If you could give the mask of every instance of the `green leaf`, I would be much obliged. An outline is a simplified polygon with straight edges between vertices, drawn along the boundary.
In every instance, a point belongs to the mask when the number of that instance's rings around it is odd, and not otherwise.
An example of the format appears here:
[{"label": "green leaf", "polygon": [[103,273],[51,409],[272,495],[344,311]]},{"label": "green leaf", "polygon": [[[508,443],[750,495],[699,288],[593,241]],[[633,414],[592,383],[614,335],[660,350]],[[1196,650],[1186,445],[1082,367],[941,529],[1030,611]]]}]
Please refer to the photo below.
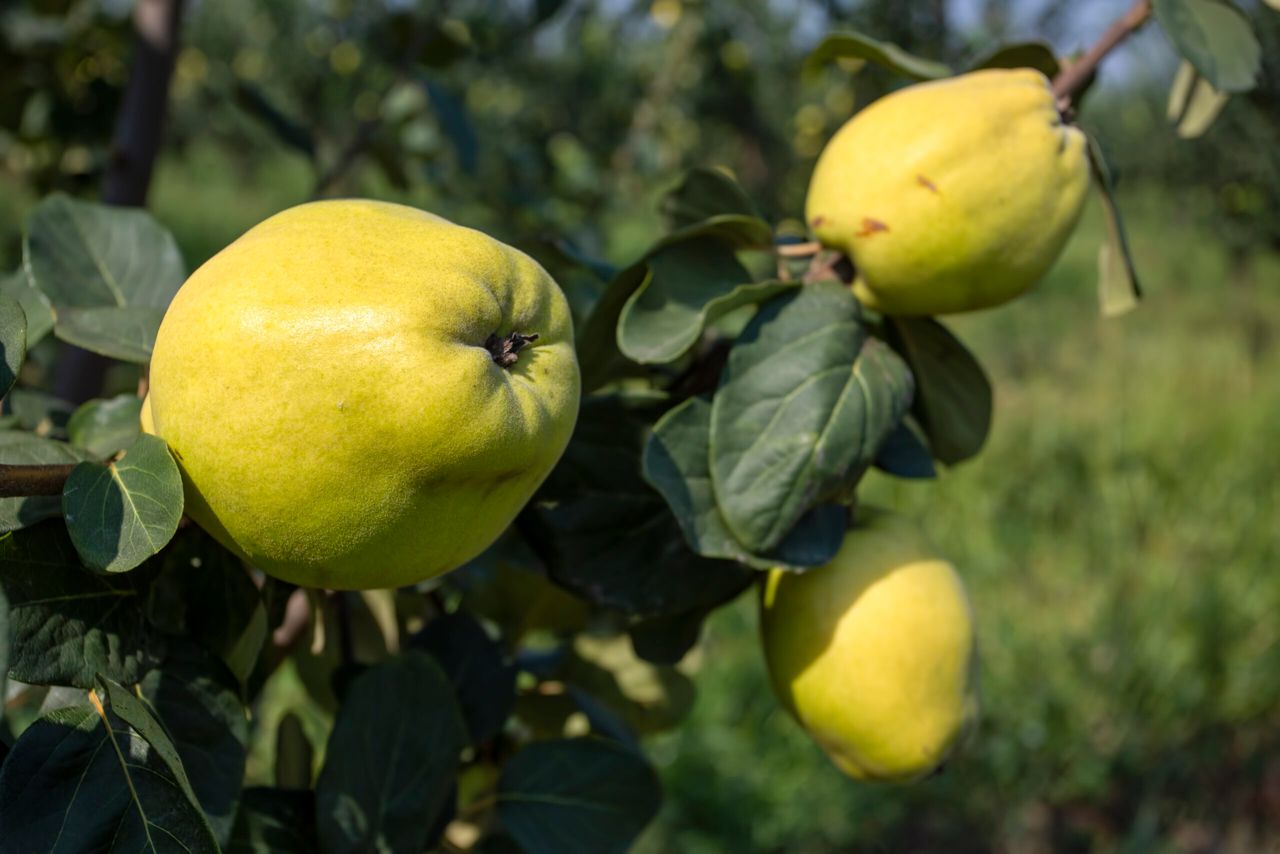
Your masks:
[{"label": "green leaf", "polygon": [[824,65],[836,59],[848,58],[873,62],[893,72],[918,80],[928,80],[952,76],[952,70],[944,64],[915,56],[890,43],[874,39],[858,32],[848,31],[828,34],[810,54],[806,61],[805,72],[811,74]]},{"label": "green leaf", "polygon": [[248,725],[235,680],[222,663],[193,644],[174,644],[162,667],[153,670],[142,680],[141,693],[162,722],[190,779],[194,792],[220,844],[229,838],[236,811],[245,767]]},{"label": "green leaf", "polygon": [[25,263],[33,282],[53,306],[56,335],[66,341],[109,356],[135,361],[147,361],[162,314],[186,276],[183,262],[172,235],[143,210],[99,205],[56,194],[46,198],[29,213],[26,223]]},{"label": "green leaf", "polygon": [[268,633],[266,610],[258,588],[239,559],[195,525],[177,535],[161,559],[161,572],[151,588],[147,606],[151,622],[168,633],[188,637],[218,656],[241,684],[247,684]]},{"label": "green leaf", "polygon": [[467,730],[447,676],[429,655],[412,650],[368,669],[351,683],[329,739],[325,762],[317,783],[317,811],[321,850],[329,854],[374,851],[420,851],[425,847],[431,828],[452,790],[461,750],[467,745]]},{"label": "green leaf", "polygon": [[970,70],[989,68],[1031,68],[1039,71],[1051,80],[1059,73],[1060,65],[1056,55],[1051,46],[1046,43],[1037,41],[1006,45],[998,48],[973,64]]},{"label": "green leaf", "polygon": [[183,496],[181,476],[164,440],[143,434],[120,461],[106,463],[82,462],[72,472],[63,491],[63,511],[71,537],[82,558],[93,568],[108,572],[125,572],[136,567],[167,544],[174,534],[182,514]]},{"label": "green leaf", "polygon": [[21,306],[16,300],[0,293],[0,398],[4,397],[16,381],[20,370],[26,356],[27,343],[25,314]]},{"label": "green leaf", "polygon": [[768,569],[779,566],[795,569],[820,565],[831,559],[841,546],[846,528],[847,513],[842,506],[822,505],[807,513],[773,552],[763,555],[753,554],[734,537],[724,520],[712,487],[709,456],[710,442],[711,404],[702,398],[691,398],[667,413],[656,423],[644,449],[643,464],[646,480],[663,496],[679,524],[690,547],[704,557],[736,560],[758,569]]},{"label": "green leaf", "polygon": [[696,343],[706,325],[737,308],[766,300],[797,285],[774,281],[753,284],[749,273],[738,261],[731,245],[711,237],[700,237],[663,247],[649,259],[650,274],[629,298],[620,315],[617,330],[618,345],[624,355],[641,364],[672,362]]},{"label": "green leaf", "polygon": [[765,304],[732,348],[711,407],[710,450],[712,485],[724,522],[737,540],[754,553],[765,553],[779,546],[799,520],[818,504],[842,500],[872,461],[882,443],[902,417],[912,397],[912,376],[900,358],[867,332],[858,303],[847,287],[835,282],[817,282]]},{"label": "green leaf", "polygon": [[70,442],[86,450],[93,457],[104,459],[130,447],[140,435],[140,415],[142,400],[134,394],[125,394],[113,398],[91,400],[79,407],[68,422],[67,429]]},{"label": "green leaf", "polygon": [[892,347],[906,360],[916,380],[916,393],[912,411],[926,437],[934,458],[949,466],[975,456],[984,444],[990,428],[993,406],[992,389],[983,369],[976,359],[952,333],[938,321],[927,317],[893,317],[885,319],[886,337]]},{"label": "green leaf", "polygon": [[30,389],[16,388],[10,391],[7,399],[11,413],[17,419],[17,423],[22,429],[34,431],[40,435],[57,438],[65,438],[65,429],[75,406],[50,394]]},{"label": "green leaf", "polygon": [[124,306],[120,307],[66,307],[58,310],[55,332],[58,338],[71,344],[112,358],[139,364],[149,362],[164,310],[143,306]]},{"label": "green leaf", "polygon": [[575,497],[586,491],[635,493],[643,495],[649,492],[640,472],[640,455],[648,430],[667,405],[666,396],[651,393],[631,394],[616,393],[589,396],[583,400],[580,415],[572,437],[561,460],[539,493],[539,499],[556,500]]},{"label": "green leaf", "polygon": [[[80,462],[86,457],[83,453],[67,444],[20,430],[0,430],[0,464],[72,464]],[[18,530],[46,519],[61,516],[61,500],[59,496],[32,496],[12,498],[0,498],[0,533]]]},{"label": "green leaf", "polygon": [[928,448],[905,421],[898,425],[885,441],[874,462],[875,466],[885,472],[901,478],[910,479],[928,479],[936,477],[936,470]]},{"label": "green leaf", "polygon": [[1110,172],[1102,152],[1094,138],[1088,136],[1088,148],[1091,170],[1102,201],[1107,225],[1107,239],[1099,250],[1099,299],[1101,312],[1104,316],[1113,317],[1126,313],[1136,307],[1142,296],[1142,292],[1115,194]]},{"label": "green leaf", "polygon": [[617,346],[617,328],[620,315],[631,296],[649,276],[648,264],[641,262],[624,269],[610,282],[576,338],[576,350],[581,370],[582,394],[587,394],[599,388],[626,370],[627,361]]},{"label": "green leaf", "polygon": [[698,224],[724,214],[738,214],[753,218],[759,218],[759,212],[740,184],[727,172],[717,168],[696,167],[686,172],[677,185],[666,194],[660,203],[660,209],[674,228],[678,229]]},{"label": "green leaf", "polygon": [[1191,63],[1213,88],[1223,92],[1242,92],[1253,88],[1261,67],[1261,48],[1247,17],[1227,0],[1153,0],[1152,6],[1158,21],[1179,54]]},{"label": "green leaf", "polygon": [[172,740],[144,703],[119,684],[99,678],[90,703],[64,707],[44,715],[25,731],[0,769],[0,824],[4,829],[0,852],[66,851],[124,852],[218,852],[217,841],[200,808]]},{"label": "green leaf", "polygon": [[658,494],[593,493],[566,500],[540,513],[543,541],[548,550],[548,568],[552,579],[590,602],[634,615],[649,616],[678,613],[702,606],[714,606],[735,597],[750,583],[754,574],[732,562],[703,558],[689,550],[674,518]]},{"label": "green leaf", "polygon": [[653,664],[668,665],[677,665],[698,642],[707,613],[705,610],[693,610],[682,614],[644,619],[634,623],[627,629],[635,655],[640,659]]},{"label": "green leaf", "polygon": [[16,300],[22,308],[26,319],[26,344],[29,349],[35,346],[53,327],[53,315],[47,300],[34,286],[25,269],[19,269],[5,275],[0,275],[0,295]]},{"label": "green leaf", "polygon": [[470,734],[472,744],[477,745],[499,734],[515,702],[516,668],[506,660],[501,647],[491,638],[475,618],[463,611],[437,617],[429,622],[423,630],[411,638],[409,647],[429,653],[443,669],[451,684]]},{"label": "green leaf", "polygon": [[107,576],[94,574],[83,568],[62,523],[50,521],[0,538],[0,585],[9,601],[12,642],[11,676],[21,681],[34,684],[91,687],[97,673],[127,684],[137,683],[161,659],[167,646],[164,637],[147,621],[143,605],[155,570],[149,566],[129,574]]},{"label": "green leaf", "polygon": [[1180,66],[1170,91],[1167,110],[1168,119],[1175,127],[1179,137],[1185,139],[1197,138],[1205,133],[1212,125],[1230,98],[1228,93],[1218,91],[1195,71],[1194,65],[1184,60]]},{"label": "green leaf", "polygon": [[223,847],[224,854],[312,854],[319,849],[315,828],[315,796],[313,791],[289,791],[265,787],[251,787],[243,790],[239,809],[229,842]]},{"label": "green leaf", "polygon": [[547,741],[531,744],[516,754],[503,771],[499,786],[498,811],[503,826],[528,854],[607,854],[625,851],[657,813],[662,794],[656,774],[640,755],[614,743],[600,739],[582,738]]}]

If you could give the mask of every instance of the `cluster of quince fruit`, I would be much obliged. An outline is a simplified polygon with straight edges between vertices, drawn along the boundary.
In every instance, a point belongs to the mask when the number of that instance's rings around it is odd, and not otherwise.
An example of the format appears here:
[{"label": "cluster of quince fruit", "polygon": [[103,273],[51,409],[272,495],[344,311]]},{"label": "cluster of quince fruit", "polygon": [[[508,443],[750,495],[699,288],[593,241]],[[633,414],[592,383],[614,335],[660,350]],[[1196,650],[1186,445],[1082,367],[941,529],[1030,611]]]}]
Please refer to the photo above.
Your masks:
[{"label": "cluster of quince fruit", "polygon": [[[1049,82],[1039,71],[992,69],[904,88],[875,102],[843,125],[820,155],[809,188],[805,215],[820,243],[848,255],[856,270],[853,290],[865,307],[886,315],[938,315],[988,308],[1014,299],[1040,280],[1057,258],[1076,225],[1090,181],[1084,133],[1064,121]],[[879,511],[864,509],[831,564],[797,576],[773,570],[761,602],[763,641],[773,686],[782,701],[842,770],[861,779],[910,779],[929,773],[943,761],[976,712],[976,649],[972,615],[959,575],[910,521]]]},{"label": "cluster of quince fruit", "polygon": [[[234,552],[271,575],[305,586],[344,589],[399,586],[439,575],[477,556],[508,526],[561,456],[578,416],[580,384],[568,303],[552,278],[526,255],[481,233],[405,206],[361,200],[301,204],[256,226],[197,270],[172,301],[156,339],[142,426],[165,439],[184,473],[186,513]],[[888,314],[939,314],[996,305],[1024,291],[1049,268],[1074,225],[1088,181],[1081,133],[1063,123],[1043,75],[1024,71],[987,71],[907,88],[873,103],[840,130],[816,164],[806,214],[819,241],[850,256],[857,270],[854,292],[871,309]],[[863,510],[834,561],[804,574],[770,573],[762,599],[762,633],[771,677],[782,701],[843,769],[856,776],[886,780],[920,775],[940,763],[971,713],[974,636],[970,611],[960,579],[911,523],[887,513]]]}]

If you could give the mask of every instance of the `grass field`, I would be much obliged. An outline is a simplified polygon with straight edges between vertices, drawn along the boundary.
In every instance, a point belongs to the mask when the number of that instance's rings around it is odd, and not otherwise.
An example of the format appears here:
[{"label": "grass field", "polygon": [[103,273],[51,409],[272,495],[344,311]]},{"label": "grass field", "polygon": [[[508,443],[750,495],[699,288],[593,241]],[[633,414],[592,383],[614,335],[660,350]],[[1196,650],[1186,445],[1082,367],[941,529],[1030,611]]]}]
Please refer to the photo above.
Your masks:
[{"label": "grass field", "polygon": [[870,787],[843,778],[773,701],[759,655],[754,602],[749,596],[713,616],[706,632],[696,709],[683,729],[651,742],[669,794],[660,821],[643,842],[645,852],[787,851],[1262,851],[1280,845],[1280,383],[1280,258],[1260,256],[1232,266],[1200,225],[1170,221],[1167,197],[1137,194],[1125,204],[1149,298],[1138,311],[1119,319],[1098,318],[1093,286],[1101,217],[1093,210],[1051,277],[1036,293],[1014,305],[951,323],[989,369],[997,394],[995,426],[982,456],[922,485],[873,476],[860,493],[866,500],[914,512],[962,570],[979,620],[983,723],[939,776],[912,786]]}]

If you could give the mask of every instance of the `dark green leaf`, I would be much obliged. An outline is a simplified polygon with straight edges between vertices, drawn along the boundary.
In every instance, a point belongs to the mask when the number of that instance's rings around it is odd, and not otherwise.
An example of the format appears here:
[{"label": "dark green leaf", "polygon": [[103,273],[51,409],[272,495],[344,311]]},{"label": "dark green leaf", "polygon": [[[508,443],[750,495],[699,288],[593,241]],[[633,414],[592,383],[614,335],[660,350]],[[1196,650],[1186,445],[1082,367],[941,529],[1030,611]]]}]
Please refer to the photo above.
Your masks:
[{"label": "dark green leaf", "polygon": [[466,173],[475,173],[479,160],[479,140],[464,100],[434,79],[424,76],[420,78],[430,99],[441,129],[453,147],[459,164]]},{"label": "dark green leaf", "polygon": [[165,650],[165,639],[147,622],[143,603],[154,571],[150,565],[128,574],[106,576],[94,574],[83,568],[62,523],[50,521],[0,538],[0,585],[9,601],[12,642],[11,676],[23,682],[89,688],[98,672],[128,685],[138,682],[159,661]]},{"label": "dark green leaf", "polygon": [[91,703],[64,707],[41,717],[25,731],[0,769],[0,852],[19,854],[38,851],[94,852],[186,852],[200,854],[219,850],[211,828],[201,812],[174,745],[145,704],[122,686],[99,678]]},{"label": "dark green leaf", "polygon": [[655,425],[645,447],[643,459],[645,478],[665,498],[691,549],[705,557],[738,560],[760,570],[775,567],[801,568],[822,565],[834,556],[844,538],[847,514],[842,506],[820,505],[802,517],[774,552],[762,555],[753,554],[736,539],[725,523],[712,488],[709,457],[711,404],[701,398],[691,398],[667,413]]},{"label": "dark green leaf", "polygon": [[647,494],[649,490],[641,476],[640,455],[647,432],[666,404],[666,397],[656,394],[600,394],[583,399],[580,415],[572,437],[561,460],[539,494],[540,498],[555,500],[571,497],[589,491]]},{"label": "dark green leaf", "polygon": [[759,214],[753,203],[739,183],[727,172],[714,168],[696,167],[686,172],[678,185],[668,192],[660,203],[660,209],[674,228],[678,229],[697,224],[723,214],[736,214],[757,218]]},{"label": "dark green leaf", "polygon": [[936,471],[932,457],[926,445],[904,421],[897,426],[887,439],[877,455],[874,465],[878,468],[897,477],[911,479],[927,479],[936,477]]},{"label": "dark green leaf", "polygon": [[292,710],[282,716],[276,729],[274,773],[275,783],[280,789],[309,790],[313,784],[315,750],[305,730],[300,717]]},{"label": "dark green leaf", "polygon": [[[0,430],[0,464],[73,464],[83,460],[84,456],[80,451],[64,443],[41,437],[33,433],[19,430]],[[61,499],[57,496],[33,496],[18,498],[0,498],[0,533],[16,530],[61,515]]]},{"label": "dark green leaf", "polygon": [[410,641],[411,648],[420,649],[432,655],[443,670],[451,683],[473,744],[479,744],[499,733],[514,704],[515,698],[516,668],[506,660],[502,650],[473,617],[463,611],[436,617]]},{"label": "dark green leaf", "polygon": [[528,745],[509,762],[501,777],[498,800],[499,815],[505,829],[528,854],[607,854],[625,851],[656,814],[661,800],[661,790],[656,774],[639,754],[606,740],[584,738],[547,741]]},{"label": "dark green leaf", "polygon": [[705,559],[690,551],[673,517],[657,494],[598,493],[570,499],[540,513],[544,543],[549,550],[551,578],[591,602],[639,616],[678,613],[701,606],[714,606],[734,597],[749,584],[754,574],[730,561]]},{"label": "dark green leaf", "polygon": [[29,214],[26,223],[25,257],[35,284],[53,304],[56,315],[65,307],[91,307],[146,306],[164,310],[186,277],[182,259],[172,235],[145,210],[107,206],[73,199],[58,193],[45,198]]},{"label": "dark green leaf", "polygon": [[16,300],[22,308],[26,319],[26,344],[28,348],[34,347],[53,328],[53,314],[46,299],[33,285],[25,269],[18,269],[6,275],[0,275],[0,295]]},{"label": "dark green leaf", "polygon": [[68,308],[58,310],[55,334],[59,339],[91,351],[113,358],[139,364],[148,363],[155,341],[155,337],[164,313],[162,309],[140,306]]},{"label": "dark green leaf", "polygon": [[133,569],[166,545],[175,533],[182,514],[183,496],[181,476],[164,440],[143,434],[121,460],[104,464],[93,462],[81,462],[69,477],[63,492],[63,511],[71,537],[82,558],[93,568],[109,572],[123,572]]},{"label": "dark green leaf", "polygon": [[172,740],[200,804],[219,842],[225,842],[230,836],[245,768],[248,727],[235,679],[220,661],[192,644],[173,644],[162,666],[150,672],[141,683],[142,695],[151,705]]},{"label": "dark green leaf", "polygon": [[434,821],[452,790],[461,750],[467,745],[467,731],[447,676],[428,654],[411,651],[369,668],[352,682],[329,739],[324,766],[317,783],[317,811],[321,850],[329,854],[345,852],[422,851]]},{"label": "dark green leaf", "polygon": [[25,359],[27,344],[25,312],[17,301],[0,293],[0,397],[6,395],[17,379],[19,371]]},{"label": "dark green leaf", "polygon": [[885,320],[886,335],[891,345],[907,362],[916,380],[916,394],[912,411],[927,439],[934,458],[951,466],[976,455],[983,445],[989,432],[993,408],[992,389],[983,369],[976,359],[946,327],[932,318],[892,317]]},{"label": "dark green leaf", "polygon": [[707,612],[700,610],[694,610],[683,614],[645,619],[633,624],[627,629],[636,657],[653,664],[677,665],[698,642]]},{"label": "dark green leaf", "polygon": [[1180,55],[1193,64],[1198,72],[1216,89],[1223,92],[1244,92],[1253,87],[1261,66],[1261,48],[1247,17],[1227,0],[1153,0],[1152,6],[1158,21]]},{"label": "dark green leaf", "polygon": [[16,388],[10,391],[7,400],[11,413],[16,417],[18,426],[25,430],[35,431],[42,436],[61,438],[65,436],[65,428],[75,408],[73,405],[50,394],[29,389]]},{"label": "dark green leaf", "polygon": [[315,828],[315,794],[311,791],[289,791],[264,787],[251,787],[243,790],[240,801],[240,806],[230,840],[223,849],[224,854],[312,854],[319,849]]},{"label": "dark green leaf", "polygon": [[900,358],[867,332],[857,302],[845,285],[819,281],[765,304],[735,343],[711,406],[710,449],[712,485],[723,520],[736,539],[755,554],[777,549],[800,519],[819,503],[842,500],[871,462],[911,401],[912,376]]},{"label": "dark green leaf", "polygon": [[796,285],[776,281],[753,283],[749,274],[738,261],[731,245],[710,237],[700,237],[665,246],[649,259],[651,274],[631,296],[620,314],[617,331],[618,346],[628,358],[641,363],[665,363],[677,359],[695,344],[706,325],[736,308],[766,300]]},{"label": "dark green leaf", "polygon": [[973,64],[971,70],[987,68],[1031,68],[1039,71],[1052,80],[1060,71],[1060,64],[1051,46],[1043,42],[1027,42],[1002,46]]},{"label": "dark green leaf", "polygon": [[197,527],[192,526],[178,534],[161,559],[162,571],[151,588],[147,607],[152,622],[169,633],[187,636],[218,656],[242,684],[246,683],[268,634],[266,611],[258,588],[239,559]]},{"label": "dark green leaf", "polygon": [[235,103],[245,111],[259,120],[283,142],[311,159],[315,158],[315,144],[310,130],[304,125],[286,114],[272,102],[268,95],[258,86],[243,79],[238,79],[235,85],[234,94]]},{"label": "dark green leaf", "polygon": [[627,361],[617,346],[617,324],[622,311],[633,293],[639,288],[649,275],[648,265],[642,262],[624,269],[610,282],[576,338],[576,349],[581,369],[582,393],[587,394],[603,386],[626,368]]},{"label": "dark green leaf", "polygon": [[113,398],[91,400],[79,407],[68,422],[67,430],[70,441],[96,458],[105,459],[118,451],[128,449],[136,440],[140,432],[139,420],[142,400],[134,394],[125,394]]},{"label": "dark green leaf", "polygon": [[806,62],[806,72],[811,73],[835,59],[848,58],[874,62],[896,73],[918,80],[935,79],[950,76],[953,72],[947,65],[910,54],[893,44],[877,40],[856,32],[830,33],[810,54]]},{"label": "dark green leaf", "polygon": [[1107,222],[1107,239],[1099,250],[1099,300],[1103,316],[1116,316],[1126,313],[1136,307],[1142,296],[1142,292],[1115,194],[1110,172],[1102,152],[1094,138],[1089,136],[1088,147],[1091,170],[1100,193]]},{"label": "dark green leaf", "polygon": [[172,235],[143,210],[99,205],[56,194],[45,198],[26,218],[25,263],[35,284],[54,307],[55,333],[63,340],[112,357],[145,363],[150,353],[162,314],[185,277],[184,265]]}]

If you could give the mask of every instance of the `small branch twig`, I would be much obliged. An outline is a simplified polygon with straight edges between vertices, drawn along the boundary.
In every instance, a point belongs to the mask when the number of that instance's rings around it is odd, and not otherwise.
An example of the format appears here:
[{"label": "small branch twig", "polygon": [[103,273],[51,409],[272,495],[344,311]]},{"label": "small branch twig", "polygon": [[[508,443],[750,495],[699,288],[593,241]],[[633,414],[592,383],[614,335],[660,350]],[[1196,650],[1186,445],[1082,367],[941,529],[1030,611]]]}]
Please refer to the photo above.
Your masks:
[{"label": "small branch twig", "polygon": [[76,464],[31,465],[13,464],[0,464],[0,498],[43,496],[57,496],[61,494],[66,481]]},{"label": "small branch twig", "polygon": [[780,244],[775,246],[775,253],[781,257],[788,258],[807,257],[815,254],[823,248],[819,242],[815,241],[790,244]]},{"label": "small branch twig", "polygon": [[1099,64],[1113,49],[1148,21],[1152,13],[1151,0],[1137,0],[1129,10],[1109,27],[1094,45],[1087,50],[1079,59],[1062,69],[1053,80],[1053,91],[1059,102],[1059,108],[1064,109],[1070,106],[1073,97],[1096,71]]}]

